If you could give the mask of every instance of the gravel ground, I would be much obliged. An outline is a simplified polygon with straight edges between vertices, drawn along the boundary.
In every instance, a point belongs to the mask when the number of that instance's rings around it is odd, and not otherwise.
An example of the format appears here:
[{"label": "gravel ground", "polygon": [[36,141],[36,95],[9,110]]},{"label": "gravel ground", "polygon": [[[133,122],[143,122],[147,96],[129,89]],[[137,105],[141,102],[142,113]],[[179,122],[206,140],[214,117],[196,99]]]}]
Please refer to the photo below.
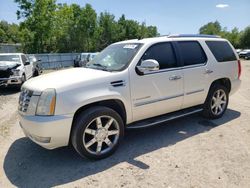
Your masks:
[{"label": "gravel ground", "polygon": [[233,187],[250,188],[250,87],[250,61],[243,61],[242,87],[237,93],[230,98],[229,108],[225,114],[221,119],[211,121],[204,119],[198,115],[194,115],[151,128],[138,130],[128,131],[123,142],[117,152],[112,156],[106,159],[99,161],[92,161],[80,158],[72,149],[67,147],[49,151],[44,149],[25,138],[18,124],[17,111],[18,90],[14,89],[1,89],[0,94],[0,187],[50,187],[54,186],[65,187],[157,187],[169,187],[173,188],[178,187],[214,187],[223,188]]}]

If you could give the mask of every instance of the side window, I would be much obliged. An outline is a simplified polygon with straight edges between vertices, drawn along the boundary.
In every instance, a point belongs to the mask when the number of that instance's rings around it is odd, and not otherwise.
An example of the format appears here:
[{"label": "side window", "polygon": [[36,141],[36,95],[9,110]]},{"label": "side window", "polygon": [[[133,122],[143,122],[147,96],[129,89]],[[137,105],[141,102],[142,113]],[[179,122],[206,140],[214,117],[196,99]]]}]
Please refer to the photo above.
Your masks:
[{"label": "side window", "polygon": [[231,47],[228,43],[227,41],[206,41],[206,43],[213,54],[218,62],[232,61],[237,60],[237,59]]},{"label": "side window", "polygon": [[142,58],[142,60],[153,59],[158,61],[160,68],[161,69],[165,69],[170,68],[177,67],[177,63],[173,48],[171,43],[161,43],[154,45],[149,48],[144,54]]},{"label": "side window", "polygon": [[204,64],[207,60],[207,59],[206,55],[201,46],[197,41],[180,41],[182,42],[178,42],[178,45],[184,62],[184,66],[195,65],[200,64]]},{"label": "side window", "polygon": [[21,58],[24,65],[26,61],[28,61],[25,55],[21,55]]}]

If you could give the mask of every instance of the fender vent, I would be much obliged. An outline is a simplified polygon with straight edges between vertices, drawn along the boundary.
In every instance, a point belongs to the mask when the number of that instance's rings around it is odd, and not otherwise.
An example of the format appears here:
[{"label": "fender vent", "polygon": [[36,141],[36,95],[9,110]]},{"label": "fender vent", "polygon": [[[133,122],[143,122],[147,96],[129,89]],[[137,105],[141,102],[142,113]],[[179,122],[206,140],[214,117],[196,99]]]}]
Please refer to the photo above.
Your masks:
[{"label": "fender vent", "polygon": [[125,86],[125,81],[123,80],[117,80],[119,81],[114,81],[110,83],[113,87],[118,87]]}]

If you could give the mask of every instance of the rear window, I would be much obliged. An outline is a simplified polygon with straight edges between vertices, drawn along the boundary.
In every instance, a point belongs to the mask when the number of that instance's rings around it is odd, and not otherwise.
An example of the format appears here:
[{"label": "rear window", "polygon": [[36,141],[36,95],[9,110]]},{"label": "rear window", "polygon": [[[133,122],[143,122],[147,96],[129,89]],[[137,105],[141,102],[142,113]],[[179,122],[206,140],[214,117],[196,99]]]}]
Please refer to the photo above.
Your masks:
[{"label": "rear window", "polygon": [[195,41],[182,41],[178,43],[180,49],[181,55],[183,59],[184,63],[184,66],[195,65],[199,64],[203,64],[207,61],[207,57],[206,57],[205,53],[199,43]]},{"label": "rear window", "polygon": [[234,53],[232,48],[227,41],[206,41],[206,43],[213,54],[218,62],[232,61],[237,60],[237,59]]}]

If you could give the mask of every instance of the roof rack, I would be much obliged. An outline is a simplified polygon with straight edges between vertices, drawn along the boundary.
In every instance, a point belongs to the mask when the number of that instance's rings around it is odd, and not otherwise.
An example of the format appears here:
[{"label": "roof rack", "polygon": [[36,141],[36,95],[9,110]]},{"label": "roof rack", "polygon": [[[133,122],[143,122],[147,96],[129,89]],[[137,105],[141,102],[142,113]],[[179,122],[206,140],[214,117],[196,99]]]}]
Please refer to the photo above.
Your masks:
[{"label": "roof rack", "polygon": [[206,38],[221,38],[221,37],[217,35],[213,35],[199,34],[175,34],[171,35],[167,35],[168,38],[172,38],[187,37],[191,37]]}]

